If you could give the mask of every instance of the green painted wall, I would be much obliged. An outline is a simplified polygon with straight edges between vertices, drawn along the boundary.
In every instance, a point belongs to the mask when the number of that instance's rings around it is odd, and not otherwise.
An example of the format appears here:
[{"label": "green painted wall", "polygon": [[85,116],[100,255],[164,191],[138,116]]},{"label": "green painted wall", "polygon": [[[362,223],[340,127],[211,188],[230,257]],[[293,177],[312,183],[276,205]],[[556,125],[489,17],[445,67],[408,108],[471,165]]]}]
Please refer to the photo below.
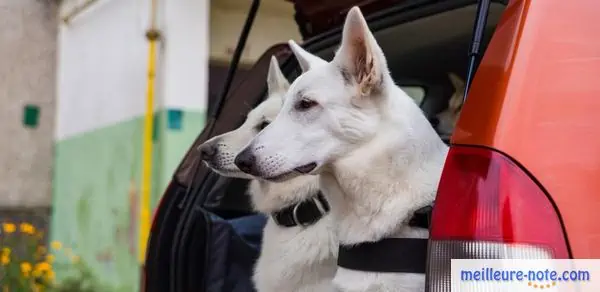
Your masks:
[{"label": "green painted wall", "polygon": [[161,156],[162,166],[156,175],[160,180],[160,187],[163,191],[171,180],[174,170],[178,167],[181,160],[193,142],[204,127],[206,114],[204,112],[184,111],[182,114],[181,130],[168,129],[168,122],[167,111],[162,111],[159,118],[159,122],[161,131],[158,138],[161,142]]},{"label": "green painted wall", "polygon": [[[57,142],[55,146],[55,163],[53,193],[53,209],[51,231],[51,239],[62,242],[64,246],[71,248],[91,270],[98,281],[110,287],[110,291],[138,291],[139,277],[139,264],[137,260],[139,216],[141,157],[141,142],[143,130],[143,117],[139,117]],[[157,131],[154,150],[154,166],[152,196],[152,208],[155,207],[176,166],[204,125],[204,113],[187,111],[183,112],[180,129],[168,129],[166,111],[160,111],[157,115]],[[57,270],[58,280],[63,279],[74,271]],[[58,263],[65,263],[69,260],[59,252],[57,258]]]}]

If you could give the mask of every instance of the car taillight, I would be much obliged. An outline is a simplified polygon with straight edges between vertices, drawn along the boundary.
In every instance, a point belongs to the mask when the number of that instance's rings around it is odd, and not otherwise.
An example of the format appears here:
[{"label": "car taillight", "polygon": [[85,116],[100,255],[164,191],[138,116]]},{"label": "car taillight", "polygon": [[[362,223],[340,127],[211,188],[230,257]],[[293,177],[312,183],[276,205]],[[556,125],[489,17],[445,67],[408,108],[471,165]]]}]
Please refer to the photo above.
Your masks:
[{"label": "car taillight", "polygon": [[536,259],[569,258],[569,252],[559,217],[551,201],[544,191],[521,167],[504,155],[493,150],[479,147],[453,146],[449,151],[441,178],[432,218],[428,259],[427,292],[450,291],[450,259]]}]

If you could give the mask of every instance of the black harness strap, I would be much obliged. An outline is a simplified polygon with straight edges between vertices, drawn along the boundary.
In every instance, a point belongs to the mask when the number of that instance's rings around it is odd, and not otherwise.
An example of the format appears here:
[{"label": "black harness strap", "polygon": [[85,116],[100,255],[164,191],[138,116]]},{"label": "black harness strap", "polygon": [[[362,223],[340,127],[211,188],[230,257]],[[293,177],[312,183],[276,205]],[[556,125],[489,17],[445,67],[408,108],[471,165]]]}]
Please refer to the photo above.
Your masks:
[{"label": "black harness strap", "polygon": [[284,227],[305,226],[313,225],[329,212],[330,208],[328,203],[321,192],[319,191],[316,195],[305,201],[295,204],[273,213],[272,217],[277,225]]},{"label": "black harness strap", "polygon": [[429,229],[431,222],[431,213],[434,207],[430,206],[426,206],[424,207],[419,209],[414,212],[412,217],[409,222],[409,226],[416,227],[424,228],[425,229]]},{"label": "black harness strap", "polygon": [[[366,242],[351,246],[339,245],[338,267],[354,270],[370,272],[391,273],[413,273],[424,274],[426,270],[428,239],[414,238],[385,238],[376,242]],[[414,227],[429,228],[432,206],[427,206],[416,211],[408,224]]]},{"label": "black harness strap", "polygon": [[393,273],[425,273],[426,268],[427,248],[427,239],[407,238],[388,238],[375,242],[362,243],[354,246],[345,246],[341,245],[339,249],[338,266],[348,269],[355,270],[372,272]]}]

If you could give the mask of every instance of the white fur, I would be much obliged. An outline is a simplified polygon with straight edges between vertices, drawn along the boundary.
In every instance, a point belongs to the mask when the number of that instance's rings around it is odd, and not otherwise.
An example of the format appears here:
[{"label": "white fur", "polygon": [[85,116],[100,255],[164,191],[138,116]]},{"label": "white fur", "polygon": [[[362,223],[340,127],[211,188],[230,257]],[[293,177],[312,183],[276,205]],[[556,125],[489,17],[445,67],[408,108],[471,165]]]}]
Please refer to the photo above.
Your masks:
[{"label": "white fur", "polygon": [[[379,240],[388,237],[408,237],[427,238],[428,231],[408,227],[407,222],[415,210],[433,201],[448,149],[433,129],[420,109],[393,81],[389,73],[384,55],[370,31],[359,9],[355,6],[349,12],[345,22],[341,46],[331,63],[314,65],[292,83],[284,98],[284,104],[276,119],[250,142],[244,151],[250,151],[255,158],[255,167],[259,176],[268,179],[282,180],[298,177],[302,173],[319,174],[321,188],[330,201],[340,243],[348,245]],[[337,290],[344,291],[424,291],[424,278],[423,274],[361,272],[338,268],[333,282]],[[317,165],[310,171],[309,165]]]},{"label": "white fur", "polygon": [[454,92],[448,102],[448,107],[443,111],[437,114],[438,121],[438,125],[436,127],[437,132],[443,137],[450,137],[453,132],[460,113],[460,107],[462,104],[464,99],[465,83],[459,76],[453,73],[449,73],[448,76],[454,88]]},{"label": "white fur", "polygon": [[[314,225],[303,227],[280,227],[270,216],[264,229],[261,253],[256,265],[253,279],[258,292],[315,292],[332,290],[332,279],[336,270],[336,265],[338,244],[332,228],[332,216],[326,215]],[[269,97],[249,113],[244,124],[235,130],[215,137],[199,147],[214,145],[218,147],[214,159],[205,162],[215,171],[226,176],[253,179],[248,190],[256,210],[266,215],[308,198],[317,193],[319,189],[318,177],[314,176],[299,177],[283,182],[269,182],[255,178],[240,171],[232,161],[235,156],[260,130],[260,124],[273,120],[281,108],[283,95],[289,86],[288,82],[280,71],[276,60],[273,56],[267,80],[269,91]]]}]

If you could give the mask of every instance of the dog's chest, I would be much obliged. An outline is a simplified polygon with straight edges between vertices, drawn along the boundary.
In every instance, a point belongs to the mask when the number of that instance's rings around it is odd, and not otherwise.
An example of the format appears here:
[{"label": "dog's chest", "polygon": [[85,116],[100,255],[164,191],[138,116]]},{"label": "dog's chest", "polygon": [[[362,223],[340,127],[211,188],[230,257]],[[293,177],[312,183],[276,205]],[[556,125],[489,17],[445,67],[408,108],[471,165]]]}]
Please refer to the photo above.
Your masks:
[{"label": "dog's chest", "polygon": [[386,192],[374,187],[370,189],[365,183],[365,187],[361,189],[354,188],[345,184],[342,186],[337,178],[330,174],[322,174],[320,188],[330,202],[332,215],[335,222],[336,231],[340,241],[346,244],[350,244],[358,242],[373,241],[393,232],[402,225],[402,220],[396,216],[388,216],[387,211],[388,205],[401,205],[404,200],[403,198],[388,199],[381,194]]},{"label": "dog's chest", "polygon": [[[428,238],[428,233],[426,229],[421,230],[403,225],[403,220],[410,216],[409,210],[417,203],[405,197],[388,198],[383,205],[377,196],[384,189],[367,191],[357,194],[348,194],[353,190],[347,188],[347,184],[341,185],[337,178],[329,174],[321,175],[320,187],[331,203],[331,208],[340,242],[353,243],[377,240],[392,234],[396,237],[419,238]],[[399,273],[375,273],[350,270],[338,267],[333,283],[336,290],[343,292],[406,292],[424,291],[425,277],[421,274]],[[402,186],[396,185],[397,189],[402,189]]]},{"label": "dog's chest", "polygon": [[331,226],[330,216],[326,216],[314,225],[307,227],[284,228],[277,226],[271,218],[265,227],[261,255],[256,265],[254,279],[259,291],[321,291],[319,290],[310,290],[320,286],[330,287],[336,269],[337,245]]}]

